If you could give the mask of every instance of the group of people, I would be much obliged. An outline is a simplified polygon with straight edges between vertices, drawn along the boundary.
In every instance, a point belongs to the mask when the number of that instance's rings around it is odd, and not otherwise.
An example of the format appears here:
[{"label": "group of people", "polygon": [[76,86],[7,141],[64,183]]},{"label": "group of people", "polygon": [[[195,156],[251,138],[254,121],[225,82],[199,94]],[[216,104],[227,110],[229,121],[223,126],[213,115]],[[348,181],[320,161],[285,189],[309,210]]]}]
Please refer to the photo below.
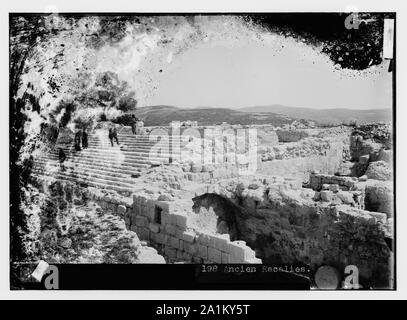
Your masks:
[{"label": "group of people", "polygon": [[[116,141],[117,145],[119,145],[117,128],[114,126],[110,128],[109,127],[109,131],[108,136],[111,143],[112,147],[114,146],[114,141]],[[132,115],[132,119],[131,124],[132,132],[135,136],[137,133],[137,122],[139,122],[141,120],[134,115]]]},{"label": "group of people", "polygon": [[[81,130],[79,130],[75,133],[74,142],[74,147],[75,151],[80,151],[84,149],[88,148],[88,134],[85,128]],[[111,143],[112,147],[114,146],[114,141],[116,141],[117,145],[120,145],[118,138],[118,132],[116,126],[109,127],[108,136]],[[67,157],[63,148],[59,148],[59,152],[58,155],[60,164],[62,169],[64,169],[63,164]],[[131,126],[133,134],[137,134],[137,122],[141,120],[134,115],[132,115],[132,119]]]},{"label": "group of people", "polygon": [[[74,147],[75,151],[80,151],[84,149],[88,148],[88,134],[85,128],[84,130],[79,130],[75,133],[74,142]],[[65,170],[64,163],[67,157],[63,148],[59,147],[58,153],[58,157],[62,171],[64,171]]]},{"label": "group of people", "polygon": [[83,130],[78,130],[75,135],[74,144],[75,149],[76,151],[80,151],[81,149],[81,143],[82,145],[82,149],[84,149],[88,148],[88,135],[85,129]]}]

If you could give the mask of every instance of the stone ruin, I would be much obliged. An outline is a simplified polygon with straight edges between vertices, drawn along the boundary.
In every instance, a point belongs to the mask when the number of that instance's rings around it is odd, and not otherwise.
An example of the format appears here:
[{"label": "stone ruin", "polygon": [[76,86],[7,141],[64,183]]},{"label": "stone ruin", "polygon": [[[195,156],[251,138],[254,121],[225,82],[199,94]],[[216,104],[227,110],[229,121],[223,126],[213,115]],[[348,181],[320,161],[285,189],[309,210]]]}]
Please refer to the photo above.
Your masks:
[{"label": "stone ruin", "polygon": [[[214,146],[212,160],[216,159],[216,141],[195,138],[184,139],[182,130],[175,135],[154,135],[154,128],[149,128],[150,135],[132,136],[129,128],[123,127],[119,134],[123,145],[111,148],[104,132],[94,132],[89,137],[89,150],[70,156],[67,161],[67,171],[61,172],[55,163],[57,157],[53,153],[37,156],[33,174],[33,181],[43,193],[53,178],[73,187],[79,195],[78,200],[83,205],[93,203],[103,212],[119,218],[127,231],[135,235],[139,256],[135,263],[152,262],[183,263],[305,263],[314,269],[322,265],[330,265],[342,270],[348,265],[357,265],[362,280],[367,286],[391,288],[393,260],[393,159],[390,136],[380,133],[390,129],[381,127],[373,137],[363,133],[377,127],[362,128],[362,133],[350,127],[317,128],[280,130],[267,126],[249,126],[257,130],[255,158],[247,161],[255,161],[255,171],[243,173],[246,163],[229,161],[226,155],[223,162],[207,164],[208,152],[201,152],[193,159],[174,156],[174,141],[178,141],[181,154],[193,140],[198,141],[198,147],[207,144]],[[214,129],[220,129],[223,137],[228,128],[225,124]],[[226,150],[229,144],[225,139],[221,139],[221,148]],[[144,261],[141,253],[148,252]]]}]

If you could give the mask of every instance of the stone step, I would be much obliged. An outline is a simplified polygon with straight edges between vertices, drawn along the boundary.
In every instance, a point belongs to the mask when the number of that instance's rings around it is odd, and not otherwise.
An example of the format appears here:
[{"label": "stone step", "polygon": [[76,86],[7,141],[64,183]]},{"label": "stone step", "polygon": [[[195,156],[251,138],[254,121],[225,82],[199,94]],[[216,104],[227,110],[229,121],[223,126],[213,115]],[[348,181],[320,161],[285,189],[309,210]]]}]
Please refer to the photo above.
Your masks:
[{"label": "stone step", "polygon": [[[152,151],[154,149],[138,149],[128,148],[124,146],[121,146],[120,149],[115,147],[107,146],[89,146],[89,147],[78,152],[72,151],[73,152],[67,151],[70,153],[76,154],[78,155],[91,152],[93,153],[110,154],[114,154],[118,156],[125,155],[131,157],[148,156],[146,157],[153,156],[158,154],[160,158],[162,157],[166,158],[172,154],[177,155],[181,155],[181,149],[176,152],[171,152],[171,150],[161,149],[156,149]],[[56,149],[54,152],[59,153]]]},{"label": "stone step", "polygon": [[[137,166],[141,164],[148,165],[156,164],[156,162],[166,162],[167,157],[161,158],[140,157],[136,158],[132,157],[123,157],[123,160],[117,156],[106,153],[107,154],[89,153],[84,153],[86,154],[76,155],[67,158],[72,159],[79,159],[77,160],[83,159],[87,160],[91,162],[94,161],[98,161],[103,165],[111,163],[117,165]],[[48,155],[54,159],[58,159],[58,153],[52,153]]]},{"label": "stone step", "polygon": [[133,192],[135,179],[131,175],[138,175],[141,171],[151,167],[153,165],[159,165],[164,163],[168,163],[168,158],[173,155],[167,153],[150,155],[152,148],[160,148],[164,152],[173,140],[178,146],[178,142],[183,146],[189,142],[184,137],[181,144],[180,136],[172,136],[162,139],[158,136],[137,136],[130,134],[119,134],[120,147],[114,144],[113,148],[106,132],[102,134],[95,134],[89,135],[88,142],[88,148],[82,150],[78,152],[74,151],[72,146],[65,148],[67,158],[64,163],[65,170],[61,171],[57,150],[48,154],[37,157],[33,170],[33,174],[37,177],[53,177],[94,186],[101,188],[110,189],[122,192]]},{"label": "stone step", "polygon": [[51,174],[50,173],[49,171],[45,171],[37,168],[33,168],[33,172],[34,174],[38,174],[46,176],[61,177],[68,178],[86,183],[95,183],[100,185],[101,186],[115,186],[130,190],[134,189],[133,188],[133,185],[128,183],[117,181],[113,181],[101,178],[97,178],[92,176],[86,176],[81,174],[75,173],[71,173],[60,171],[55,172]]},{"label": "stone step", "polygon": [[[173,139],[177,139],[190,138],[190,136],[178,135],[170,135],[164,136],[154,135],[136,135],[120,134],[119,132],[118,137],[122,137],[128,139],[139,140],[143,140],[153,141],[153,140],[157,141],[165,138],[170,140]],[[93,133],[88,135],[88,139],[91,138],[97,137],[98,138],[104,138],[109,139],[107,131],[106,133],[102,132],[103,133],[98,132],[100,133]]]},{"label": "stone step", "polygon": [[[109,170],[112,174],[117,173],[128,175],[138,174],[138,173],[151,167],[151,165],[122,166],[106,162],[102,162],[85,160],[81,159],[78,161],[73,161],[68,159],[63,162],[69,165],[69,166],[82,167],[90,169],[95,168],[99,170],[105,170],[103,171]],[[46,164],[47,163],[52,163],[54,162],[59,164],[59,160],[55,157],[51,158],[44,157],[44,158],[39,159],[39,162]]]},{"label": "stone step", "polygon": [[[116,186],[111,186],[103,184],[97,183],[96,182],[78,178],[73,178],[68,176],[60,175],[55,175],[54,178],[62,180],[76,183],[80,183],[95,187],[102,189],[111,190],[119,192],[133,193],[133,189],[124,187]],[[50,176],[37,173],[33,173],[32,176],[37,179],[41,180],[45,180]]]},{"label": "stone step", "polygon": [[[109,176],[115,177],[119,177],[127,179],[133,175],[138,174],[142,170],[130,170],[128,171],[124,170],[120,170],[109,167],[105,167],[97,166],[81,163],[78,165],[77,163],[66,160],[64,163],[64,167],[75,170],[79,167],[98,174],[103,174]],[[49,166],[53,166],[58,167],[60,166],[59,161],[55,160],[43,159],[37,159],[36,164],[39,164],[44,167]]]},{"label": "stone step", "polygon": [[[154,146],[163,146],[161,147],[168,146],[176,145],[185,146],[187,145],[191,142],[187,141],[170,141],[150,142],[132,141],[128,141],[121,139],[119,139],[120,146],[121,145],[126,145],[134,147],[139,147],[150,148]],[[88,145],[107,145],[111,147],[111,143],[109,140],[93,139],[92,140],[88,140]],[[115,140],[114,142],[114,146],[118,146]]]},{"label": "stone step", "polygon": [[[124,149],[124,151],[138,151],[138,150],[146,152],[150,151],[153,147],[163,149],[163,150],[167,149],[171,149],[170,145],[161,144],[156,146],[142,146],[134,145],[123,143],[121,142],[118,146],[116,143],[112,146],[109,142],[89,142],[88,144],[88,148],[86,149],[102,149],[114,151],[119,151]],[[70,150],[75,151],[74,146],[72,146],[74,145],[63,148],[65,150]],[[184,146],[180,146],[181,149],[186,147]],[[55,149],[59,149],[59,147]]]},{"label": "stone step", "polygon": [[[156,142],[146,142],[132,141],[128,141],[121,139],[119,139],[119,144],[121,145],[125,145],[135,147],[151,148],[155,146],[158,147],[160,146],[163,147],[169,146],[168,147],[175,145],[175,146],[179,145],[180,146],[185,147],[188,145],[193,145],[193,143],[191,142],[168,141]],[[112,146],[110,141],[108,140],[88,140],[88,145],[107,145],[111,147]],[[117,146],[116,140],[115,142],[114,140],[112,145]],[[72,142],[72,146],[74,145]]]},{"label": "stone step", "polygon": [[[174,146],[162,144],[155,146],[140,146],[123,143],[121,141],[120,145],[114,144],[114,146],[113,146],[109,143],[90,143],[88,144],[88,148],[102,149],[113,150],[118,149],[130,151],[141,151],[148,152],[154,148],[155,150],[159,149],[164,150],[169,149],[167,150],[171,150],[175,148],[175,146]],[[181,150],[187,150],[191,148],[193,146],[183,146],[179,145],[181,146],[177,146],[181,152]],[[74,149],[73,146],[72,149]]]},{"label": "stone step", "polygon": [[[73,168],[71,167],[65,166],[64,174],[65,173],[73,176],[78,175],[91,179],[96,178],[94,179],[99,179],[108,181],[114,183],[118,182],[121,183],[133,184],[134,180],[129,176],[125,178],[120,176],[113,176],[108,174],[102,173],[98,173],[94,171],[80,167]],[[39,163],[38,163],[33,166],[38,170],[42,170],[42,173],[49,172],[47,173],[57,172],[61,170],[59,164],[48,164],[46,167]]]},{"label": "stone step", "polygon": [[[118,137],[119,141],[121,139],[128,141],[145,142],[152,142],[156,143],[160,141],[171,141],[175,140],[176,141],[185,141],[191,138],[192,137],[186,136],[142,136],[120,135],[119,133]],[[98,140],[105,139],[110,142],[110,140],[107,134],[92,134],[88,136],[88,141],[97,139]],[[194,138],[198,138],[200,137],[196,137]]]},{"label": "stone step", "polygon": [[[152,166],[151,165],[143,164],[135,164],[131,166],[122,164],[117,164],[105,161],[94,160],[84,159],[70,159],[68,158],[64,161],[76,166],[89,166],[94,167],[105,168],[111,170],[119,171],[123,171],[124,174],[138,172],[146,169]],[[59,159],[55,156],[48,155],[38,159],[43,162],[50,161],[54,162],[54,161],[59,163]]]}]

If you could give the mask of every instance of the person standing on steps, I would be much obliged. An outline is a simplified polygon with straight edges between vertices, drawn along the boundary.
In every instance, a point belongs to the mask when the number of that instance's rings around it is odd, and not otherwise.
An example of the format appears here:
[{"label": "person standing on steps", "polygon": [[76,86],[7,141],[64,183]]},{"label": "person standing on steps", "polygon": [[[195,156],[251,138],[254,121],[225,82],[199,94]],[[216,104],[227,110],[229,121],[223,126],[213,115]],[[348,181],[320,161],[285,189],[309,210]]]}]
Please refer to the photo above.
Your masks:
[{"label": "person standing on steps", "polygon": [[131,124],[132,132],[135,136],[137,133],[137,122],[140,120],[136,117],[135,117],[134,113],[132,116],[132,122]]},{"label": "person standing on steps", "polygon": [[60,166],[62,171],[66,170],[65,169],[64,164],[65,159],[66,161],[66,155],[63,149],[64,148],[59,148],[58,159],[59,157]]},{"label": "person standing on steps", "polygon": [[117,131],[116,127],[112,127],[114,128],[109,128],[109,139],[113,148],[114,144],[113,143],[113,139],[115,139],[117,144],[119,145],[118,137],[117,135]]},{"label": "person standing on steps", "polygon": [[84,149],[88,148],[88,135],[86,131],[86,129],[84,129],[82,135],[82,148]]},{"label": "person standing on steps", "polygon": [[113,127],[113,139],[115,139],[118,146],[120,144],[118,140],[118,135],[117,128],[115,127]]},{"label": "person standing on steps", "polygon": [[76,152],[77,151],[81,151],[81,145],[80,147],[82,134],[81,130],[78,130],[75,135],[74,143],[75,147]]}]

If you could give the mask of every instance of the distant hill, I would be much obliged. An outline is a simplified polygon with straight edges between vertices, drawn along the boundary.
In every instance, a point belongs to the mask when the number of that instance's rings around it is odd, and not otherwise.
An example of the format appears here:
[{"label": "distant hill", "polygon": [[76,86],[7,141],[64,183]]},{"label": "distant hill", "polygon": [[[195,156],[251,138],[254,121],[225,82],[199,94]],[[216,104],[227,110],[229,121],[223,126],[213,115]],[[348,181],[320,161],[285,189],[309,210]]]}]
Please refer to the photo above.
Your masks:
[{"label": "distant hill", "polygon": [[184,121],[189,120],[198,121],[198,124],[203,125],[211,125],[222,124],[222,122],[226,122],[230,124],[240,124],[244,125],[249,124],[271,124],[277,126],[291,123],[296,119],[288,116],[266,112],[246,112],[224,108],[204,108],[184,109],[172,106],[160,105],[158,106],[151,106],[139,108],[134,112],[136,116],[144,120],[145,126],[162,126],[167,125],[172,121]]},{"label": "distant hill", "polygon": [[356,121],[357,123],[384,122],[390,122],[392,118],[392,109],[381,109],[357,110],[340,108],[330,109],[317,109],[298,107],[290,107],[282,105],[270,105],[268,106],[257,106],[238,109],[240,111],[251,113],[258,112],[280,114],[290,117],[311,120],[315,121],[322,124],[335,124],[348,123],[351,121]]}]

